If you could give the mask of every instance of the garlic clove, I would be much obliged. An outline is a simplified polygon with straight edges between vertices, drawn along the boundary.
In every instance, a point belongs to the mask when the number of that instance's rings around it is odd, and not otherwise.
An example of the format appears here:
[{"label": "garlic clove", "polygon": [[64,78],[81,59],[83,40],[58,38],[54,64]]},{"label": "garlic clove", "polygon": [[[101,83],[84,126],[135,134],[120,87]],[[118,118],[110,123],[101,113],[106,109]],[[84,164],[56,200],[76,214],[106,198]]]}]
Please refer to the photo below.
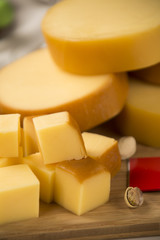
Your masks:
[{"label": "garlic clove", "polygon": [[136,151],[136,142],[135,138],[131,136],[126,136],[128,137],[123,137],[119,139],[118,144],[119,150],[121,157],[122,160],[128,159],[134,155]]}]

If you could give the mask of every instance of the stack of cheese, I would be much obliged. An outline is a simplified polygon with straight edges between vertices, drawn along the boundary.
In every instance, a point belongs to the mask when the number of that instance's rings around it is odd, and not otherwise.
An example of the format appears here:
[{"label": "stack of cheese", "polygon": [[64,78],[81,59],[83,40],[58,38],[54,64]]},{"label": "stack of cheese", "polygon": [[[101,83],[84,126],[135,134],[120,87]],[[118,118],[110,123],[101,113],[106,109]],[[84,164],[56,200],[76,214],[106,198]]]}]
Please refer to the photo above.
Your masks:
[{"label": "stack of cheese", "polygon": [[[0,134],[0,210],[0,224],[39,216],[39,198],[46,203],[52,203],[53,201],[59,204],[74,213],[80,215],[101,205],[109,200],[111,178],[120,170],[121,162],[117,141],[111,138],[91,133],[85,132],[81,133],[77,123],[68,112],[61,112],[37,117],[28,117],[24,118],[24,124],[23,131],[20,127],[20,114],[12,114],[0,115],[0,121],[1,125]],[[24,158],[18,149],[24,150]]]},{"label": "stack of cheese", "polygon": [[[100,205],[108,200],[110,187],[110,175],[115,175],[120,168],[120,158],[116,140],[101,136],[80,132],[91,128],[120,114],[117,119],[118,126],[123,133],[135,136],[140,141],[155,146],[160,146],[160,129],[159,125],[160,109],[158,102],[160,98],[160,88],[135,79],[129,79],[129,95],[127,100],[128,88],[128,81],[126,72],[133,70],[145,68],[160,62],[160,0],[64,0],[54,5],[45,15],[42,22],[42,29],[48,48],[38,50],[11,64],[0,71],[0,114],[20,113],[23,120],[23,131],[24,137],[23,145],[25,157],[19,161],[25,164],[1,168],[0,175],[6,184],[2,184],[2,194],[5,198],[0,206],[7,209],[6,192],[10,193],[14,189],[24,188],[31,183],[31,190],[35,188],[32,200],[38,208],[37,195],[38,183],[27,167],[28,164],[40,181],[40,198],[47,203],[54,201],[71,211],[79,215]],[[9,186],[7,172],[18,171],[25,166],[26,178],[31,180],[22,181],[22,186],[18,185],[20,178],[6,190],[4,186]],[[0,214],[0,222],[5,222],[12,218],[13,212],[4,211],[2,218]],[[23,207],[29,210],[31,216],[37,215],[37,209],[34,213],[31,205]],[[24,199],[28,193],[24,190],[22,197],[22,202],[26,203]],[[12,195],[13,203],[18,195],[17,193]],[[18,215],[23,219],[29,217],[24,214]],[[153,70],[154,77],[159,70]],[[138,72],[138,76],[147,74]]]}]

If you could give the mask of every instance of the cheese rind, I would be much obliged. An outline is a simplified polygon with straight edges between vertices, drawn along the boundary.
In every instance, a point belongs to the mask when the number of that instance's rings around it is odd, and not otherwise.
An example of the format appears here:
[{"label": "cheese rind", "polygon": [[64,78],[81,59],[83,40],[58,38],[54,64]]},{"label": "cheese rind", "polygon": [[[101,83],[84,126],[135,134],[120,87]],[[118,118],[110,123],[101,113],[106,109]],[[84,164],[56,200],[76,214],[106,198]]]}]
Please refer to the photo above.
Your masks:
[{"label": "cheese rind", "polygon": [[141,69],[137,71],[130,72],[131,76],[133,76],[143,80],[151,83],[160,84],[160,63],[157,64],[147,68]]},{"label": "cheese rind", "polygon": [[0,157],[19,157],[19,150],[21,139],[20,119],[20,114],[3,114],[5,115],[0,115]]},{"label": "cheese rind", "polygon": [[23,158],[22,161],[22,163],[28,164],[38,179],[40,183],[40,198],[43,202],[48,203],[49,203],[53,202],[54,190],[54,186],[55,168],[55,164],[45,165],[43,162],[43,160],[40,153],[35,153]]},{"label": "cheese rind", "polygon": [[88,156],[104,166],[111,174],[112,177],[116,175],[120,169],[121,165],[121,157],[120,155],[117,141],[115,139],[104,136],[98,134],[86,132],[83,132],[82,135],[87,153]]},{"label": "cheese rind", "polygon": [[33,122],[34,124],[38,142],[40,152],[41,152],[43,159],[43,160],[45,164],[49,164],[63,161],[68,160],[76,159],[77,160],[84,158],[87,156],[80,130],[78,125],[68,112],[58,112],[60,113],[56,113],[33,118]]},{"label": "cheese rind", "polygon": [[24,164],[20,164],[18,165],[0,168],[0,220],[0,224],[3,224],[11,222],[23,220],[35,217],[38,217],[39,213],[39,182],[28,166]]},{"label": "cheese rind", "polygon": [[142,68],[158,63],[160,60],[160,13],[159,15],[160,3],[158,0],[131,0],[133,1],[121,0],[68,0],[66,1],[62,1],[50,8],[44,17],[42,23],[42,31],[54,60],[60,67],[66,71],[78,74],[101,74],[113,72],[119,72]]},{"label": "cheese rind", "polygon": [[55,179],[55,189],[54,196],[55,202],[59,204],[68,210],[78,215],[81,215],[103,204],[109,200],[110,188],[110,172],[105,171],[104,167],[99,164],[94,160],[89,158],[87,158],[78,161],[74,160],[62,162],[58,164],[56,168]]},{"label": "cheese rind", "polygon": [[115,123],[118,129],[122,134],[135,137],[137,141],[143,144],[148,145],[154,147],[160,147],[160,103],[160,86],[147,83],[135,78],[130,78],[130,86],[129,95],[125,106],[122,112],[115,119]]},{"label": "cheese rind", "polygon": [[58,68],[51,58],[47,49],[40,49],[30,54],[0,70],[0,113],[14,113],[16,112],[21,113],[22,117],[47,114],[56,112],[67,111],[74,117],[80,127],[81,130],[85,130],[93,127],[111,118],[119,113],[123,107],[128,93],[128,81],[125,73],[112,74],[95,76],[80,76],[67,73]]}]

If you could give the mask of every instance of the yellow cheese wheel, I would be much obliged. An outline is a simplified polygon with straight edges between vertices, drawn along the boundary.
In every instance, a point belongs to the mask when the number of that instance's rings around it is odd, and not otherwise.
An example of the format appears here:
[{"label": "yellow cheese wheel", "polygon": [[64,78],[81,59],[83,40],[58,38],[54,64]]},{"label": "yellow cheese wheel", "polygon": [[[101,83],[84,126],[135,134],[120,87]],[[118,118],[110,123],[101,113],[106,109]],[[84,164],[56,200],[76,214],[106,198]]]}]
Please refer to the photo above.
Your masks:
[{"label": "yellow cheese wheel", "polygon": [[128,80],[125,73],[113,74],[94,76],[83,76],[70,74],[63,71],[55,65],[51,58],[47,49],[40,49],[11,64],[0,71],[0,113],[21,113],[22,117],[32,115],[38,115],[63,111],[68,111],[75,119],[78,123],[81,130],[88,129],[105,121],[111,118],[120,112],[125,103],[128,91]]},{"label": "yellow cheese wheel", "polygon": [[160,86],[147,83],[134,78],[130,78],[129,89],[129,94],[126,105],[123,110],[116,119],[116,124],[121,133],[127,135],[131,135],[135,137],[140,143],[151,146],[156,147],[160,147]]},{"label": "yellow cheese wheel", "polygon": [[151,83],[160,84],[160,63],[157,64],[150,67],[146,68],[136,71],[130,72],[130,74],[143,80]]},{"label": "yellow cheese wheel", "polygon": [[42,31],[49,47],[52,55],[57,64],[63,69],[69,72],[81,74],[100,74],[133,70],[146,67],[158,63],[160,60],[160,0],[72,0],[66,0],[60,2],[49,9],[42,21]]}]

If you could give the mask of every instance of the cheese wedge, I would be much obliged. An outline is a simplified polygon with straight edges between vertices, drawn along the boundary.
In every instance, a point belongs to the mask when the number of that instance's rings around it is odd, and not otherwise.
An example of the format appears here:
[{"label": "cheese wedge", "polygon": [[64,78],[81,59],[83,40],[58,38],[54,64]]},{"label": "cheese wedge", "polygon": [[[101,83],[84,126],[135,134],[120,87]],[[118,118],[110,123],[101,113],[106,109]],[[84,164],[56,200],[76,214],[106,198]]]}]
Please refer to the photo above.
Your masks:
[{"label": "cheese wedge", "polygon": [[43,162],[43,161],[42,157],[40,153],[35,153],[23,158],[22,161],[22,163],[28,164],[38,179],[40,183],[40,198],[43,202],[48,203],[49,203],[53,202],[54,190],[54,186],[55,168],[56,164],[45,165]]},{"label": "cheese wedge", "polygon": [[5,115],[0,115],[0,157],[19,157],[19,151],[21,139],[20,117],[20,114],[3,114]]},{"label": "cheese wedge", "polygon": [[61,68],[69,72],[80,74],[100,74],[125,71],[142,68],[158,63],[160,60],[160,0],[100,0],[67,0],[65,1],[61,1],[50,8],[44,17],[42,23],[42,31],[54,60]]},{"label": "cheese wedge", "polygon": [[117,118],[115,119],[117,127],[121,133],[126,135],[135,137],[138,142],[154,147],[160,147],[160,86],[147,83],[131,77],[130,82],[130,87],[128,99],[126,104],[123,110]]},{"label": "cheese wedge", "polygon": [[0,113],[14,113],[16,112],[21,113],[22,117],[32,115],[39,115],[63,111],[69,111],[78,123],[81,130],[86,130],[111,118],[120,112],[124,105],[128,91],[128,81],[125,73],[83,77],[82,76],[69,74],[59,69],[51,59],[47,49],[42,49],[34,52],[0,70]]},{"label": "cheese wedge", "polygon": [[139,78],[143,80],[151,83],[160,84],[160,63],[157,64],[150,67],[146,68],[136,71],[130,72],[131,76],[134,76]]},{"label": "cheese wedge", "polygon": [[60,113],[56,113],[33,118],[33,122],[34,124],[38,142],[40,152],[41,152],[43,159],[44,163],[47,164],[55,163],[67,160],[71,160],[74,159],[78,160],[86,157],[87,156],[80,130],[78,125],[68,112],[58,112]]},{"label": "cheese wedge", "polygon": [[24,156],[27,156],[34,153],[39,152],[37,141],[37,139],[34,126],[33,121],[33,117],[25,117],[23,121],[23,144],[24,152]]},{"label": "cheese wedge", "polygon": [[1,224],[18,221],[27,219],[40,216],[39,215],[39,182],[28,166],[24,164],[18,164],[20,165],[11,166],[0,168],[0,224]]},{"label": "cheese wedge", "polygon": [[95,160],[88,158],[77,161],[75,160],[60,162],[56,168],[55,179],[55,187],[54,196],[55,202],[59,204],[68,210],[78,215],[81,215],[105,203],[109,200],[110,190],[110,173],[106,171],[102,165],[98,164]]},{"label": "cheese wedge", "polygon": [[116,175],[120,169],[121,165],[121,157],[119,151],[118,144],[116,140],[112,138],[107,137],[102,135],[96,134],[95,133],[83,132],[82,135],[87,153],[88,156],[93,159],[97,161],[101,164],[110,172],[112,177]]}]

